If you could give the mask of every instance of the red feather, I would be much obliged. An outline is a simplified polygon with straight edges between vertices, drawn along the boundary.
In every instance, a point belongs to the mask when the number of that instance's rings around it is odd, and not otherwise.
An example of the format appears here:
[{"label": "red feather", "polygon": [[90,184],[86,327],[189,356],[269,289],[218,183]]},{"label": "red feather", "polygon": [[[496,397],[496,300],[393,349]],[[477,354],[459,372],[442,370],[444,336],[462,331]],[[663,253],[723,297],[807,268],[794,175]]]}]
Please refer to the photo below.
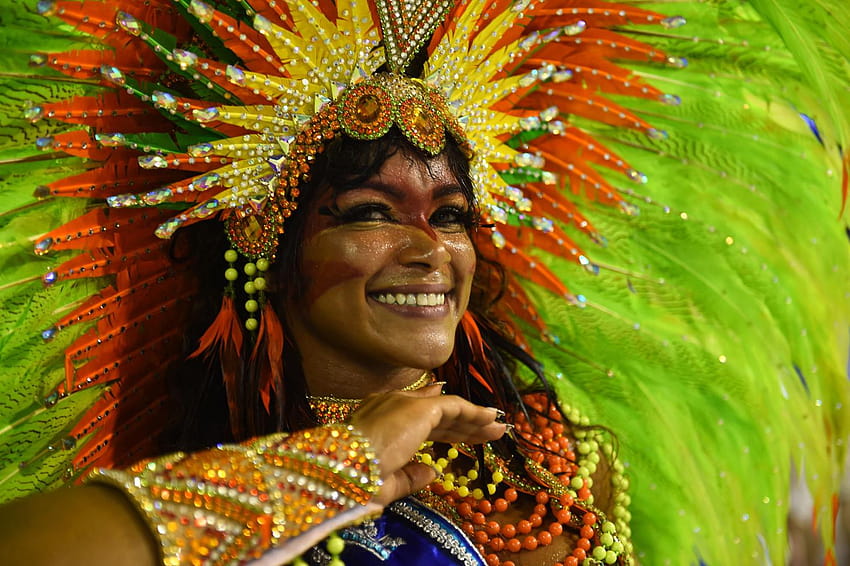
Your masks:
[{"label": "red feather", "polygon": [[[467,310],[463,315],[461,321],[461,325],[463,332],[467,339],[469,346],[474,358],[480,361],[482,366],[487,366],[489,363],[485,350],[485,345],[478,326],[473,314]],[[493,393],[493,389],[484,377],[470,364],[468,368],[469,373],[490,392]]]},{"label": "red feather", "polygon": [[[262,402],[268,414],[270,412],[271,391],[278,391],[282,385],[283,375],[282,355],[284,344],[284,335],[281,323],[271,304],[267,302],[262,313],[258,338],[251,356],[252,361],[257,360],[261,365],[261,379],[259,391]],[[264,355],[265,360],[259,358]]]}]

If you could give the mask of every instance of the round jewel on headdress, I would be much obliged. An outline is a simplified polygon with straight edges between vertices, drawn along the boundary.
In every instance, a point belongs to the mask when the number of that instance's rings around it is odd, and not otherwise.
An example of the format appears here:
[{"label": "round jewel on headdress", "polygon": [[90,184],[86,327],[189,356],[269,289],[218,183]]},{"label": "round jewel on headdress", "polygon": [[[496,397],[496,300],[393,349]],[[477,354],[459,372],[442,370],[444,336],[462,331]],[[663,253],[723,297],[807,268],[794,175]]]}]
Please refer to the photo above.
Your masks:
[{"label": "round jewel on headdress", "polygon": [[440,154],[445,144],[445,131],[444,124],[446,120],[438,116],[435,110],[418,97],[411,97],[400,103],[398,110],[400,117],[399,124],[405,135],[417,145],[432,155]]},{"label": "round jewel on headdress", "polygon": [[376,139],[382,137],[389,129],[393,122],[393,116],[392,101],[389,93],[381,87],[371,84],[362,84],[354,87],[345,93],[341,105],[340,121],[344,131],[350,136],[356,139]]}]

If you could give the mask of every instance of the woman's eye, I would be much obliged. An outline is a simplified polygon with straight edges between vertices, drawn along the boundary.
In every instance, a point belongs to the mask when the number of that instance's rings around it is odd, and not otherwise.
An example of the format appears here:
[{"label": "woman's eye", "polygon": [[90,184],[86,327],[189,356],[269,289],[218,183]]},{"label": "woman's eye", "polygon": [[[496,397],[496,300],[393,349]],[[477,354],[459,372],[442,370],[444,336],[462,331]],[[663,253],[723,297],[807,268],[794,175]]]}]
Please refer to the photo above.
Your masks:
[{"label": "woman's eye", "polygon": [[471,228],[473,224],[472,212],[470,210],[454,206],[446,206],[440,208],[432,214],[430,221],[432,225],[439,227],[444,227]]},{"label": "woman's eye", "polygon": [[369,222],[388,221],[393,221],[390,207],[386,205],[377,203],[367,203],[349,207],[343,210],[335,209],[330,209],[331,214],[343,223]]}]

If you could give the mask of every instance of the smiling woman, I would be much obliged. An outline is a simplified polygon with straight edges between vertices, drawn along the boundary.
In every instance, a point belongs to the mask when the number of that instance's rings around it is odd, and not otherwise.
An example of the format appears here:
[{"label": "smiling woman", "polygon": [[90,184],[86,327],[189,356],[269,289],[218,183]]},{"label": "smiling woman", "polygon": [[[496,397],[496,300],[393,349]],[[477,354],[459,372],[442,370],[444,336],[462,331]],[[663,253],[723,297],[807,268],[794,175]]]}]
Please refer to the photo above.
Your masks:
[{"label": "smiling woman", "polygon": [[[288,338],[283,354],[284,380],[272,412],[280,406],[279,427],[290,430],[348,419],[380,444],[395,446],[402,431],[412,428],[413,414],[405,409],[394,423],[394,411],[408,402],[393,391],[420,391],[430,397],[428,382],[445,379],[440,389],[487,407],[495,407],[520,427],[518,433],[480,447],[433,445],[417,456],[423,462],[435,463],[448,480],[435,482],[404,504],[395,504],[368,528],[350,527],[340,533],[350,543],[342,555],[348,564],[370,564],[365,548],[389,537],[397,541],[384,558],[393,564],[414,564],[416,555],[446,560],[439,547],[420,552],[434,542],[400,526],[411,518],[409,504],[427,525],[440,525],[437,537],[449,537],[461,563],[498,563],[504,559],[517,564],[576,563],[587,551],[596,531],[592,525],[605,523],[612,537],[610,563],[628,560],[627,541],[616,534],[615,524],[604,519],[613,508],[616,489],[598,451],[591,449],[590,460],[574,457],[577,443],[553,399],[530,392],[547,390],[536,363],[509,337],[507,322],[491,314],[500,293],[498,264],[479,256],[474,240],[480,229],[477,204],[469,174],[469,158],[451,138],[440,153],[430,154],[417,146],[394,126],[376,140],[357,140],[343,135],[327,145],[311,167],[311,178],[302,188],[299,209],[289,220],[278,251],[279,275],[276,304]],[[407,464],[396,485],[386,484],[377,500],[389,502],[428,482],[431,473],[418,464]],[[529,366],[538,383],[514,381],[517,363]],[[525,467],[538,457],[547,465],[531,475]],[[472,522],[474,512],[489,519],[487,532]],[[572,424],[599,447],[603,437]],[[311,562],[323,563],[319,546],[306,554]],[[257,423],[251,414],[231,417]],[[250,435],[267,434],[271,430],[253,429]],[[429,438],[440,440],[439,426]],[[292,418],[299,414],[307,416],[302,423]],[[242,413],[251,403],[236,406]],[[577,473],[579,460],[586,476]]]},{"label": "smiling woman", "polygon": [[[600,451],[602,436],[563,418],[536,364],[509,335],[507,322],[491,315],[500,293],[498,264],[479,255],[473,240],[480,230],[467,153],[449,135],[440,151],[425,151],[414,137],[394,126],[378,139],[359,140],[342,133],[318,152],[298,190],[301,198],[276,251],[278,265],[274,278],[261,260],[239,262],[228,250],[226,260],[254,278],[238,290],[228,268],[225,296],[243,301],[249,314],[258,312],[257,291],[264,291],[258,334],[235,349],[222,340],[210,353],[219,358],[227,395],[233,440],[249,440],[249,453],[220,449],[140,464],[127,471],[101,470],[98,481],[122,488],[151,523],[166,563],[194,560],[212,552],[235,557],[259,556],[273,546],[272,560],[302,559],[320,565],[340,556],[349,566],[375,563],[375,548],[386,564],[416,564],[423,559],[462,564],[577,564],[595,545],[610,564],[629,562],[629,542],[616,532],[625,526],[606,519],[620,489]],[[273,496],[270,519],[279,523],[275,542],[242,547],[258,528],[249,521],[243,534],[233,539],[216,522],[231,520],[217,505],[207,506],[203,522],[186,531],[159,533],[160,523],[182,519],[189,510],[173,506],[167,491],[175,478],[195,477],[198,469],[209,470],[237,491],[252,490],[251,474],[278,477],[276,489],[244,500],[248,508]],[[217,266],[204,258],[213,242],[204,226],[189,229],[182,243],[197,251],[183,258],[203,269]],[[193,399],[204,404],[207,417],[194,425],[214,431],[228,409],[194,393]],[[514,380],[518,363],[526,366],[538,382]],[[589,447],[580,458],[574,430],[579,430]],[[265,471],[264,454],[275,454],[275,469]],[[193,498],[204,489],[186,484],[184,497]],[[337,528],[331,543],[309,548]],[[261,363],[267,354],[280,361],[272,365]],[[517,431],[506,436],[505,417]],[[315,455],[305,460],[294,456],[302,450]],[[214,346],[216,341],[205,335],[200,343]],[[391,84],[409,84],[399,77],[390,77]],[[187,550],[182,540],[200,541]],[[206,334],[218,332],[217,321]]]},{"label": "smiling woman", "polygon": [[[535,360],[518,344],[509,321],[496,315],[504,279],[499,265],[479,252],[474,242],[489,240],[489,227],[482,227],[470,170],[470,153],[460,130],[445,113],[442,96],[416,81],[396,75],[379,75],[347,92],[324,113],[342,112],[343,131],[308,127],[288,167],[298,166],[298,183],[276,191],[277,204],[289,212],[279,219],[270,206],[253,215],[229,218],[224,289],[212,290],[213,273],[201,273],[202,297],[226,296],[218,315],[201,338],[198,352],[218,361],[228,406],[196,393],[212,374],[203,368],[181,373],[197,408],[180,421],[182,429],[207,431],[173,447],[195,449],[224,438],[220,425],[228,414],[230,438],[247,444],[165,457],[124,470],[99,470],[94,481],[122,489],[150,524],[165,563],[260,557],[280,563],[298,557],[318,566],[341,559],[351,566],[381,562],[410,565],[426,562],[499,565],[578,564],[592,550],[609,564],[630,562],[625,514],[608,519],[616,504],[623,508],[622,477],[611,472],[613,452],[602,453],[605,435],[564,418]],[[197,225],[179,233],[173,251],[196,273],[221,269],[207,256],[221,251],[206,225]],[[430,121],[419,129],[405,130],[403,120],[376,137],[367,127],[385,108],[398,103],[392,94],[363,117],[389,89],[401,91]],[[128,553],[133,561],[150,550],[149,537],[129,520],[121,522],[144,551]],[[242,340],[234,304],[244,304],[249,339]],[[205,503],[185,504],[207,498],[206,481],[228,486]],[[269,225],[283,234],[268,248]],[[172,522],[186,525],[186,529],[159,528]],[[29,538],[23,533],[12,538],[25,546]],[[24,500],[16,516],[26,516],[28,505]],[[526,367],[527,378],[516,378],[520,366]],[[250,518],[230,525],[240,513]],[[283,169],[276,183],[290,178]],[[330,543],[319,543],[336,529]],[[316,134],[329,141],[314,144]],[[54,509],[72,509],[74,501]],[[248,279],[239,286],[240,270]]]},{"label": "smiling woman", "polygon": [[[14,50],[0,58],[0,96],[17,114],[0,128],[0,414],[0,502],[22,496],[0,511],[0,556],[14,564],[284,564],[320,566],[567,566],[783,563],[790,461],[805,464],[826,541],[832,525],[831,488],[850,428],[846,374],[847,283],[846,236],[834,223],[840,174],[850,131],[843,101],[848,47],[832,22],[842,0],[677,2],[697,24],[694,32],[676,31],[686,17],[651,12],[647,3],[594,0],[0,0],[1,43],[32,50],[29,61]],[[79,486],[33,496],[27,494],[75,481]],[[686,68],[689,60],[704,63],[702,74]]]},{"label": "smiling woman", "polygon": [[[231,403],[231,423],[245,423],[239,438],[344,421],[354,423],[373,443],[383,447],[382,467],[390,458],[399,475],[387,478],[376,500],[386,504],[424,487],[415,497],[393,505],[366,529],[351,526],[340,533],[349,543],[342,555],[349,564],[371,564],[366,548],[390,537],[398,543],[385,553],[390,564],[414,564],[424,556],[445,563],[447,547],[459,563],[574,564],[586,555],[604,523],[611,540],[604,555],[613,563],[629,561],[628,541],[616,532],[626,524],[605,518],[622,499],[619,474],[610,474],[611,463],[599,451],[605,436],[563,418],[535,361],[517,344],[508,321],[496,315],[503,279],[500,266],[476,249],[475,239],[489,239],[489,227],[480,227],[478,205],[470,175],[469,155],[451,136],[439,153],[426,152],[395,125],[378,139],[358,140],[343,134],[327,144],[312,163],[310,178],[300,187],[299,208],[289,219],[277,252],[278,267],[272,302],[285,328],[281,380],[267,406],[256,403],[260,375],[248,375],[234,381],[242,401]],[[435,420],[448,396],[432,397],[439,390],[484,407],[482,425],[498,413],[518,431],[480,446],[433,444],[416,455],[420,463],[409,463],[408,433],[424,423],[434,423],[430,441],[457,439],[458,429],[480,436],[505,425],[491,423],[480,429],[464,416],[447,431]],[[573,429],[593,444],[581,457]],[[304,555],[312,562],[324,564],[321,545]],[[423,463],[433,464],[446,480],[431,483],[432,473]],[[522,364],[534,379],[517,380],[514,376]],[[429,536],[446,537],[453,543],[435,545]],[[408,530],[410,521],[433,535]],[[412,406],[410,396],[428,402]]]}]

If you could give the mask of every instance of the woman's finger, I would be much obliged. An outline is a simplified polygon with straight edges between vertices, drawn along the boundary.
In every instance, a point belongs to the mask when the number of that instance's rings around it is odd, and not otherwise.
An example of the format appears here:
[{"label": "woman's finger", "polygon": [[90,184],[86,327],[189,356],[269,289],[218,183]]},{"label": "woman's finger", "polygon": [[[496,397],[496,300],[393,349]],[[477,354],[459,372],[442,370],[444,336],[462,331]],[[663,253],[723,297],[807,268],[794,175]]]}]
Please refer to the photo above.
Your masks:
[{"label": "woman's finger", "polygon": [[503,423],[493,422],[484,426],[454,423],[453,426],[446,428],[436,428],[431,431],[428,440],[447,443],[466,443],[477,444],[494,440],[502,437],[505,433],[507,429],[507,425]]},{"label": "woman's finger", "polygon": [[392,476],[408,463],[422,443],[429,439],[444,442],[456,442],[479,443],[499,438],[504,432],[504,425],[495,422],[499,414],[496,409],[477,406],[459,397],[440,394],[441,385],[436,385],[413,392],[395,392],[370,397],[352,416],[351,421],[370,441],[381,462],[382,475],[385,479]]},{"label": "woman's finger", "polygon": [[418,462],[410,462],[385,479],[379,492],[373,500],[382,505],[386,505],[396,500],[412,494],[424,488],[436,479],[436,472],[430,467]]}]

